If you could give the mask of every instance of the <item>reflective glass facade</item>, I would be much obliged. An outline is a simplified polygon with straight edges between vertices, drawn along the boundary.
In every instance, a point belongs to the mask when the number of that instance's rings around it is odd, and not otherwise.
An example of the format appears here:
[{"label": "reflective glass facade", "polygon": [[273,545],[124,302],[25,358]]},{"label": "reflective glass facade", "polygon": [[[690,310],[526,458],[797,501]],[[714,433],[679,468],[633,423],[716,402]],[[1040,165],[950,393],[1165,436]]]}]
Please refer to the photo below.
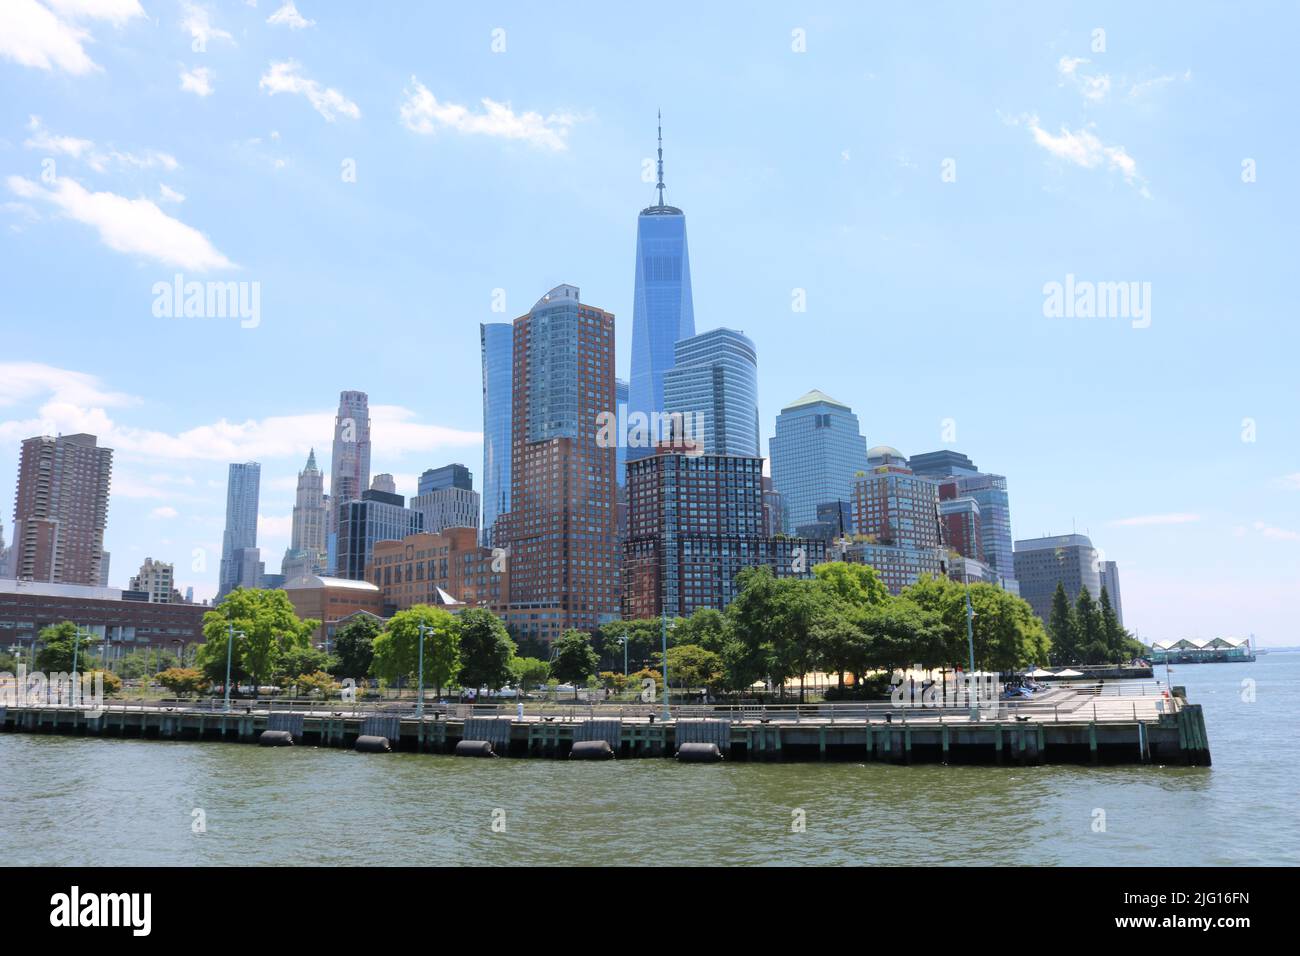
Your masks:
[{"label": "reflective glass facade", "polygon": [[817,505],[826,502],[849,499],[851,482],[856,473],[867,471],[867,447],[856,415],[848,407],[815,390],[783,409],[776,419],[775,434],[770,443],[771,473],[775,489],[782,495],[785,507],[784,527],[788,534],[799,526],[817,521]]},{"label": "reflective glass facade", "polygon": [[760,453],[758,424],[756,348],[744,333],[720,327],[677,342],[674,349],[674,367],[665,374],[664,412],[689,414],[704,433],[690,436],[702,444],[704,454],[758,457]]},{"label": "reflective glass facade", "polygon": [[[693,336],[695,331],[685,219],[680,209],[658,204],[643,210],[638,219],[629,394],[629,410],[650,416],[664,410],[664,377],[674,364],[674,346],[680,340]],[[650,449],[634,448],[628,453],[634,458],[644,455]]]},{"label": "reflective glass facade", "polygon": [[491,545],[492,530],[498,516],[510,511],[511,465],[511,429],[513,326],[509,323],[480,324],[482,367],[484,446],[481,542]]}]

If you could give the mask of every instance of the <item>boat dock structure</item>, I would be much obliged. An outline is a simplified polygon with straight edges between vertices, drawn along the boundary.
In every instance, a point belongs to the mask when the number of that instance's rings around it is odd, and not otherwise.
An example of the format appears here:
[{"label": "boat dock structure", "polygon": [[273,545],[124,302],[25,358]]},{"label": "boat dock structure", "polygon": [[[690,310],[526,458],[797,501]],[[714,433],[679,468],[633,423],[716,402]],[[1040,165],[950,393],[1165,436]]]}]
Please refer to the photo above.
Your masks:
[{"label": "boat dock structure", "polygon": [[191,741],[200,740],[503,757],[600,758],[676,757],[686,760],[844,760],[900,763],[1079,764],[1147,763],[1161,765],[1210,766],[1210,753],[1201,705],[1189,703],[1181,686],[1170,692],[1154,681],[1057,686],[1031,701],[983,701],[976,707],[895,706],[889,703],[860,704],[673,706],[666,720],[661,705],[552,704],[522,715],[516,705],[484,706],[427,703],[419,716],[412,701],[374,705],[315,701],[235,701],[227,712],[220,700],[137,703],[108,701],[101,712],[66,705],[0,706],[0,732]]}]

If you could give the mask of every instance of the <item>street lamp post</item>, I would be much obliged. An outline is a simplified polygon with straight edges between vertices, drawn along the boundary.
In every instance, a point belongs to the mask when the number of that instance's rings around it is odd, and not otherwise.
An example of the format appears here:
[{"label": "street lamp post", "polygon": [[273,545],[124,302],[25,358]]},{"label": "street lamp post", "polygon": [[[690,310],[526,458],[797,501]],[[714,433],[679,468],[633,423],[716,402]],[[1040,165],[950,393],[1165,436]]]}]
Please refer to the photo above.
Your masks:
[{"label": "street lamp post", "polygon": [[74,655],[72,667],[72,706],[76,706],[80,698],[78,680],[77,670],[79,651],[79,644],[81,629],[78,625],[74,630]]},{"label": "street lamp post", "polygon": [[665,602],[661,616],[662,671],[663,669],[664,699],[663,716],[664,720],[669,720],[671,716],[669,701],[668,667],[667,662],[667,607]]},{"label": "street lamp post", "polygon": [[973,619],[974,615],[970,595],[969,579],[967,576],[965,600],[969,663],[968,683],[970,690],[970,717],[972,721],[979,721],[978,695],[977,684],[975,680],[975,669],[973,647]]},{"label": "street lamp post", "polygon": [[224,711],[229,712],[231,708],[230,693],[231,668],[232,664],[233,640],[234,636],[238,633],[240,637],[247,637],[244,632],[235,630],[232,621],[228,623],[228,647],[226,673],[224,688]]},{"label": "street lamp post", "polygon": [[424,705],[424,674],[423,670],[424,648],[424,637],[426,630],[433,630],[421,620],[418,629],[419,640],[418,661],[418,692],[416,711],[417,718],[422,718]]}]

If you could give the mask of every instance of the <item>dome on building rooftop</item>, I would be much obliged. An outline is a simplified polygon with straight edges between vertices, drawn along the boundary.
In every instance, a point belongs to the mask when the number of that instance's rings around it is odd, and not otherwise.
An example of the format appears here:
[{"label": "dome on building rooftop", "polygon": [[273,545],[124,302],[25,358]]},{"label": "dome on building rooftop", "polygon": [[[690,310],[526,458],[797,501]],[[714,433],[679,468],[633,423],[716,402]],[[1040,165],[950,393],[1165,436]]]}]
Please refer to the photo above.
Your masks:
[{"label": "dome on building rooftop", "polygon": [[869,449],[867,454],[869,460],[888,458],[894,458],[906,460],[905,456],[894,447],[886,445],[878,445]]}]

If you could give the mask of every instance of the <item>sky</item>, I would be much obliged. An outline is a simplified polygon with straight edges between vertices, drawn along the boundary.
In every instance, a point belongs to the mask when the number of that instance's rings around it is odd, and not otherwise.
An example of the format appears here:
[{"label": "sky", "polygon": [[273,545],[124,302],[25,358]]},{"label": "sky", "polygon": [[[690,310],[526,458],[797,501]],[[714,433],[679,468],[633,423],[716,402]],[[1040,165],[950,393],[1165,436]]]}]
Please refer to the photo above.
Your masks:
[{"label": "sky", "polygon": [[[2,0],[0,25],[0,499],[13,485],[22,438],[88,431],[116,450],[107,534],[112,586],[124,586],[146,556],[175,563],[179,587],[215,594],[229,462],[262,462],[259,544],[273,573],[288,542],[295,480],[312,446],[326,471],[339,391],[368,391],[373,419],[372,473],[391,472],[406,496],[422,470],[457,460],[482,475],[479,323],[514,319],[560,282],[617,316],[619,375],[628,375],[637,211],[654,201],[655,111],[663,109],[666,199],[686,213],[697,328],[738,327],[757,343],[764,443],[782,406],[816,387],[855,409],[867,440],[912,454],[952,447],[1008,480],[1015,538],[1079,530],[1119,566],[1125,623],[1143,639],[1254,634],[1261,645],[1300,644],[1300,394],[1294,301],[1297,146],[1293,42],[1300,19],[1295,4],[753,4],[474,4],[149,0]],[[259,306],[241,317],[167,315],[175,280],[234,283]],[[1090,318],[1079,297],[1117,282],[1132,292],[1127,307],[1116,297]],[[1054,284],[1081,307],[1053,309]]]}]

